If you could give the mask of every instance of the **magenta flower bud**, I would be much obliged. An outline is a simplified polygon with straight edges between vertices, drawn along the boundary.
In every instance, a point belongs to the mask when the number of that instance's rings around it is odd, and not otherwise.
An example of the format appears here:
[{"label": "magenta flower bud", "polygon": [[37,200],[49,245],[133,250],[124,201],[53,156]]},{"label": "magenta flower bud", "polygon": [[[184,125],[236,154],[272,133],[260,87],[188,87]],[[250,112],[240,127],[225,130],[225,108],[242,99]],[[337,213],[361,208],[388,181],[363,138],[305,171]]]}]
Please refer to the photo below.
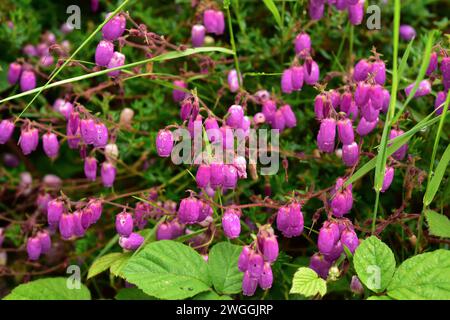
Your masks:
[{"label": "magenta flower bud", "polygon": [[292,85],[292,89],[295,91],[299,91],[302,89],[304,80],[304,74],[303,67],[301,66],[295,66],[291,68],[291,77],[292,77],[291,81]]},{"label": "magenta flower bud", "polygon": [[317,140],[318,148],[322,151],[328,153],[330,153],[334,151],[335,140],[336,130],[336,122],[334,119],[330,118],[326,118],[321,121],[321,123],[319,131],[317,136]]},{"label": "magenta flower bud", "polygon": [[355,141],[352,143],[347,145],[343,145],[342,150],[342,158],[344,163],[347,167],[351,167],[357,164],[357,163],[359,159],[359,148]]},{"label": "magenta flower bud", "polygon": [[198,169],[197,172],[196,177],[196,181],[199,188],[205,188],[207,187],[210,181],[210,166],[206,164],[201,164]]},{"label": "magenta flower bud", "polygon": [[372,100],[369,100],[365,105],[361,106],[361,113],[362,117],[371,122],[376,120],[377,119],[379,115],[380,109],[376,109],[373,105]]},{"label": "magenta flower bud", "polygon": [[114,54],[114,45],[112,42],[105,40],[101,40],[97,46],[95,53],[95,62],[98,66],[102,66],[104,67],[108,66],[108,65],[112,58]]},{"label": "magenta flower bud", "polygon": [[233,190],[236,188],[238,177],[238,172],[235,166],[227,164],[223,166],[224,177],[223,186],[224,189],[229,189]]},{"label": "magenta flower bud", "polygon": [[247,177],[246,167],[247,165],[246,159],[242,156],[238,156],[233,159],[233,165],[237,170],[238,178],[246,179]]},{"label": "magenta flower bud", "polygon": [[172,238],[172,231],[171,224],[167,222],[162,222],[164,223],[159,224],[157,228],[156,235],[156,239],[159,240],[171,240]]},{"label": "magenta flower bud", "polygon": [[36,198],[36,203],[40,211],[46,213],[48,209],[48,204],[52,199],[51,195],[47,193],[39,193],[37,199]]},{"label": "magenta flower bud", "polygon": [[244,111],[241,105],[232,105],[228,110],[228,116],[226,120],[226,124],[231,127],[236,129],[241,127],[242,125],[243,120],[244,116]]},{"label": "magenta flower bud", "polygon": [[222,141],[222,134],[220,131],[220,129],[217,121],[214,117],[210,116],[205,120],[204,124],[207,135],[210,142]]},{"label": "magenta flower bud", "polygon": [[14,62],[9,65],[9,66],[7,78],[9,84],[12,85],[16,84],[18,81],[22,72],[22,66],[18,63]]},{"label": "magenta flower bud", "polygon": [[355,90],[354,98],[357,106],[361,107],[367,104],[368,101],[370,96],[370,91],[371,87],[370,85],[363,82],[359,82]]},{"label": "magenta flower bud", "polygon": [[232,129],[228,126],[227,125],[223,125],[220,129],[221,135],[221,139],[223,147],[226,150],[233,150],[234,146],[234,135]]},{"label": "magenta flower bud", "polygon": [[[434,105],[434,109],[436,110],[436,115],[441,115],[443,110],[443,104],[445,103],[446,97],[446,93],[443,91],[441,91],[437,93]],[[0,145],[1,143],[1,138],[0,136]],[[0,123],[0,127],[1,129],[1,125]],[[2,131],[0,128],[0,132]]]},{"label": "magenta flower bud", "polygon": [[347,116],[354,121],[358,118],[359,110],[359,109],[355,102],[353,100],[347,113]]},{"label": "magenta flower bud", "polygon": [[38,55],[36,47],[30,44],[28,44],[24,46],[23,51],[24,54],[30,57],[33,57]]},{"label": "magenta flower bud", "polygon": [[267,100],[263,102],[262,109],[262,114],[264,115],[265,119],[266,122],[270,124],[273,122],[277,109],[276,104],[274,100]]},{"label": "magenta flower bud", "polygon": [[296,203],[292,203],[291,205],[282,207],[278,210],[277,217],[277,228],[282,232],[284,236],[288,238],[298,236],[302,233],[304,225],[303,217],[300,204]]},{"label": "magenta flower bud", "polygon": [[329,100],[331,103],[331,104],[335,110],[338,110],[340,103],[340,95],[338,91],[334,90],[331,90],[328,92]]},{"label": "magenta flower bud", "polygon": [[132,233],[134,224],[133,219],[130,213],[124,211],[116,215],[115,224],[116,230],[118,234],[122,236],[127,237]]},{"label": "magenta flower bud", "polygon": [[224,17],[223,13],[221,11],[211,10],[213,9],[209,9],[205,11],[204,12],[203,19],[203,23],[206,28],[207,33],[213,33],[217,35],[219,35],[223,34],[225,26]]},{"label": "magenta flower bud", "polygon": [[[125,64],[125,55],[121,53],[116,51],[117,52],[114,52],[110,60],[107,65],[107,68],[110,69],[122,66]],[[117,77],[120,73],[122,71],[118,70],[115,70],[108,73],[108,76],[113,77]]]},{"label": "magenta flower bud", "polygon": [[137,233],[131,233],[129,237],[125,237],[121,236],[119,239],[119,244],[123,249],[131,251],[137,249],[142,245],[144,241],[144,237]]},{"label": "magenta flower bud", "polygon": [[361,117],[360,121],[356,129],[356,131],[361,137],[364,136],[368,135],[377,125],[378,121],[378,118],[374,121],[371,122],[366,120],[364,117]]},{"label": "magenta flower bud", "polygon": [[319,250],[321,253],[326,255],[331,253],[335,245],[339,238],[339,230],[337,226],[337,225],[325,222],[323,226],[321,228],[319,232],[318,241],[318,246]]},{"label": "magenta flower bud", "polygon": [[359,245],[359,240],[354,230],[350,228],[347,228],[342,231],[340,240],[342,244],[348,248],[352,254],[354,253],[356,249]]},{"label": "magenta flower bud", "polygon": [[273,275],[270,263],[266,262],[265,261],[262,273],[259,279],[259,286],[264,290],[269,289],[272,287],[273,279]]},{"label": "magenta flower bud", "polygon": [[96,130],[96,125],[94,120],[89,118],[87,119],[82,119],[80,122],[80,130],[81,136],[86,144],[93,144],[96,140],[97,133]]},{"label": "magenta flower bud", "polygon": [[[126,26],[126,19],[124,15],[120,14],[118,14],[110,19],[103,27],[102,30],[102,34],[104,39],[113,41],[120,37],[124,33]],[[108,17],[112,14],[110,13],[106,16]]]},{"label": "magenta flower bud", "polygon": [[328,115],[328,107],[326,106],[327,102],[327,98],[324,94],[320,94],[316,96],[314,103],[314,111],[317,119],[320,120],[321,120]]},{"label": "magenta flower bud", "polygon": [[373,63],[372,62],[371,70],[370,72],[374,75],[374,79],[376,83],[380,85],[384,85],[386,80],[386,69],[384,61],[378,60]]},{"label": "magenta flower bud", "polygon": [[385,172],[385,173],[381,190],[381,192],[385,192],[389,188],[392,183],[394,176],[394,174],[395,172],[393,167],[386,167]]},{"label": "magenta flower bud", "polygon": [[359,0],[357,4],[348,6],[348,12],[349,20],[352,25],[360,25],[363,19],[364,15],[364,4],[365,0]]},{"label": "magenta flower bud", "polygon": [[68,126],[70,126],[71,132],[76,132],[79,128],[80,121],[79,114],[78,112],[74,111],[72,111],[69,116],[68,119]]},{"label": "magenta flower bud", "polygon": [[323,17],[324,13],[324,0],[310,0],[308,9],[309,15],[312,20],[319,20]]},{"label": "magenta flower bud", "polygon": [[304,73],[304,82],[309,85],[313,85],[316,84],[319,79],[320,75],[320,72],[318,64],[313,60],[306,60],[305,63],[303,67]]},{"label": "magenta flower bud", "polygon": [[101,123],[97,123],[96,125],[95,123],[95,133],[96,131],[94,142],[93,140],[93,145],[96,147],[105,147],[108,141],[108,129],[105,124]]},{"label": "magenta flower bud", "polygon": [[348,0],[336,0],[334,4],[334,5],[337,10],[342,11],[346,9],[347,9],[348,6],[347,1]]},{"label": "magenta flower bud", "polygon": [[240,212],[237,210],[232,208],[228,208],[223,215],[222,220],[222,226],[224,234],[227,238],[232,239],[239,237],[241,231],[240,216]]},{"label": "magenta flower bud", "polygon": [[192,112],[192,104],[191,102],[187,100],[183,100],[181,103],[180,112],[180,117],[182,120],[183,121],[187,120],[190,116]]},{"label": "magenta flower bud", "polygon": [[78,210],[77,210],[72,214],[73,226],[73,235],[77,237],[81,237],[85,235],[85,228],[83,228],[82,221],[82,211]]},{"label": "magenta flower bud", "polygon": [[202,25],[199,24],[192,26],[191,33],[191,37],[192,45],[194,48],[203,46],[205,38],[206,28]]},{"label": "magenta flower bud", "polygon": [[27,128],[21,130],[21,134],[19,139],[19,143],[21,148],[24,155],[27,155],[36,150],[37,146],[38,146],[39,138],[38,130],[35,128]]},{"label": "magenta flower bud", "polygon": [[42,56],[39,61],[40,65],[44,67],[49,67],[54,64],[54,57],[51,55],[44,55],[46,56]]},{"label": "magenta flower bud", "polygon": [[33,261],[38,260],[42,250],[41,245],[39,238],[35,237],[33,238],[28,238],[27,245],[27,249],[28,259]]},{"label": "magenta flower bud", "polygon": [[351,189],[350,185],[346,190],[339,190],[343,187],[338,185],[342,179],[338,179],[338,181],[335,188],[335,192],[331,201],[330,206],[332,210],[334,216],[339,218],[346,214],[351,210],[353,203],[353,198]]},{"label": "magenta flower bud", "polygon": [[286,104],[280,108],[280,112],[281,112],[284,118],[285,124],[285,126],[289,128],[293,128],[296,127],[297,123],[296,117],[293,111],[292,110],[290,105]]},{"label": "magenta flower bud", "polygon": [[91,224],[95,223],[100,219],[102,212],[102,203],[100,200],[96,199],[93,199],[89,201],[87,208],[88,208],[92,211],[91,218]]},{"label": "magenta flower bud", "polygon": [[58,154],[59,150],[59,143],[56,134],[49,132],[45,134],[44,134],[42,138],[43,146],[44,151],[47,156],[51,158],[55,158]]},{"label": "magenta flower bud", "polygon": [[97,170],[97,161],[95,157],[86,157],[84,161],[84,171],[85,175],[88,180],[94,181],[96,180]]},{"label": "magenta flower bud", "polygon": [[362,295],[364,292],[364,288],[359,279],[356,275],[353,275],[351,281],[350,286],[350,290],[355,294]]},{"label": "magenta flower bud", "polygon": [[386,114],[389,108],[390,100],[390,94],[388,90],[387,89],[383,89],[383,99],[382,112]]},{"label": "magenta flower bud", "polygon": [[92,223],[93,225],[93,216],[92,218],[93,213],[92,209],[91,209],[87,207],[81,211],[81,225],[84,230],[86,230]]},{"label": "magenta flower bud", "polygon": [[283,93],[292,93],[293,89],[292,80],[292,70],[290,69],[285,69],[282,74],[281,81],[281,89]]},{"label": "magenta flower bud", "polygon": [[174,142],[172,132],[168,130],[160,130],[158,133],[156,140],[156,146],[157,152],[160,157],[169,157],[172,151]]},{"label": "magenta flower bud", "polygon": [[247,271],[251,277],[256,278],[258,279],[261,275],[263,271],[264,263],[264,261],[262,255],[256,252],[252,252],[252,253],[249,258],[248,269]]},{"label": "magenta flower bud", "polygon": [[[187,95],[187,93],[186,92],[175,88],[174,90],[173,88],[172,95],[173,99],[175,102],[179,102],[185,99]],[[173,82],[173,86],[182,88],[187,89],[188,87],[187,83],[186,83],[182,80],[176,80]]]},{"label": "magenta flower bud", "polygon": [[266,122],[266,118],[264,114],[261,112],[259,112],[254,115],[253,120],[255,124],[262,124]]},{"label": "magenta flower bud", "polygon": [[[431,84],[429,80],[422,80],[419,84],[417,90],[414,95],[414,98],[421,97],[427,95],[431,93]],[[405,93],[408,97],[409,96],[412,90],[415,85],[415,83],[413,83],[411,84],[405,88]]]},{"label": "magenta flower bud", "polygon": [[295,51],[297,55],[304,58],[309,56],[310,55],[311,47],[311,41],[310,37],[307,33],[303,32],[299,34],[298,34],[295,39],[294,41]]},{"label": "magenta flower bud", "polygon": [[212,217],[213,211],[209,204],[205,203],[207,202],[200,201],[200,207],[199,216],[197,221],[200,222],[202,222],[209,217]]},{"label": "magenta flower bud", "polygon": [[178,219],[181,223],[186,224],[193,224],[197,222],[200,214],[200,207],[201,203],[195,198],[191,197],[189,197],[182,200],[181,199],[180,205],[178,211]]},{"label": "magenta flower bud", "polygon": [[[57,111],[61,114],[67,119],[69,120],[71,115],[73,111],[73,105],[72,103],[68,101],[62,100],[60,104],[58,105],[57,106]],[[76,131],[71,131],[74,132]]]},{"label": "magenta flower bud", "polygon": [[450,57],[444,57],[441,62],[440,71],[441,69],[442,77],[442,81],[444,88],[445,91],[448,91],[450,88]]},{"label": "magenta flower bud", "polygon": [[247,271],[249,262],[250,255],[252,254],[252,249],[248,246],[244,246],[240,254],[238,261],[238,269],[242,272],[243,272]]},{"label": "magenta flower bud", "polygon": [[322,254],[318,253],[316,253],[311,257],[309,267],[315,271],[321,278],[326,279],[327,279],[329,271],[330,268],[332,263],[327,260]]},{"label": "magenta flower bud", "polygon": [[14,131],[14,123],[10,120],[5,119],[0,122],[0,144],[5,144],[11,137]]},{"label": "magenta flower bud", "polygon": [[279,253],[279,249],[278,242],[275,236],[273,234],[266,237],[263,237],[262,242],[262,248],[263,256],[265,261],[272,262],[276,261],[277,258]]},{"label": "magenta flower bud", "polygon": [[244,274],[242,284],[242,291],[244,296],[253,296],[257,288],[258,284],[258,278],[253,277],[249,274],[251,273],[247,271]]},{"label": "magenta flower bud", "polygon": [[338,240],[334,245],[330,253],[324,255],[326,260],[328,260],[331,262],[333,262],[339,258],[344,251],[342,244],[340,240]]},{"label": "magenta flower bud", "polygon": [[350,119],[346,118],[347,119],[339,120],[337,123],[338,136],[341,142],[345,145],[350,144],[354,142],[354,133],[352,123]]},{"label": "magenta flower bud", "polygon": [[276,111],[274,118],[272,122],[272,128],[275,129],[279,130],[280,132],[284,130],[285,128],[285,119],[283,114],[281,110],[280,109]]},{"label": "magenta flower bud", "polygon": [[[232,69],[228,74],[227,79],[230,91],[233,92],[237,92],[239,89],[239,81],[237,71],[234,69]],[[242,83],[242,79],[241,77],[241,81]]]},{"label": "magenta flower bud", "polygon": [[223,184],[224,180],[224,164],[215,162],[210,165],[210,184],[213,189],[221,188]]},{"label": "magenta flower bud", "polygon": [[54,200],[49,201],[47,205],[47,218],[48,222],[50,225],[54,225],[58,224],[60,220],[63,213],[64,207],[64,203],[58,199],[54,199]]},{"label": "magenta flower bud", "polygon": [[[392,154],[393,158],[394,158],[399,161],[403,160],[405,157],[408,149],[408,145],[406,143],[403,145]],[[392,129],[389,135],[389,139],[391,140],[397,137],[402,135],[404,133],[402,130],[398,130]]]},{"label": "magenta flower bud", "polygon": [[35,73],[31,70],[24,70],[21,75],[20,80],[20,87],[22,92],[31,90],[35,88],[36,86],[36,78]]},{"label": "magenta flower bud", "polygon": [[372,67],[370,63],[366,59],[362,59],[355,65],[353,73],[353,79],[356,81],[365,81],[371,71]]},{"label": "magenta flower bud", "polygon": [[400,38],[406,41],[410,41],[414,38],[416,37],[416,33],[415,29],[412,26],[404,24],[399,26],[399,32]]},{"label": "magenta flower bud", "polygon": [[51,238],[48,232],[49,231],[39,231],[36,236],[40,242],[41,246],[41,253],[43,253],[44,254],[49,252],[51,248]]},{"label": "magenta flower bud", "polygon": [[71,214],[62,214],[62,215],[59,222],[59,229],[61,236],[64,240],[67,240],[71,238],[74,234],[74,227],[75,229],[73,215]]},{"label": "magenta flower bud", "polygon": [[113,186],[116,174],[116,169],[112,163],[110,162],[103,162],[101,168],[101,179],[104,186],[104,187],[108,187],[108,188]]}]

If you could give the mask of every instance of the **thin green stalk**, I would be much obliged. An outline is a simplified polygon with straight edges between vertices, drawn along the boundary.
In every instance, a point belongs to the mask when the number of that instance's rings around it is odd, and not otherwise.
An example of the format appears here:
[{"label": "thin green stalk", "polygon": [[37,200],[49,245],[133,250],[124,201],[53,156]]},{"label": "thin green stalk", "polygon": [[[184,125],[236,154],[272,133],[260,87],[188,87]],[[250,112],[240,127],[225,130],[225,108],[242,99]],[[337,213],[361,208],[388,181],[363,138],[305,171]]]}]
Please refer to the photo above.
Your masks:
[{"label": "thin green stalk", "polygon": [[[441,134],[446,117],[450,101],[450,92],[449,92],[446,99],[441,116],[441,117],[435,138],[432,154],[429,167],[427,181],[427,187],[425,193],[429,190],[431,180],[434,174],[433,169],[434,171],[434,164]],[[420,244],[423,234],[423,225],[424,215],[428,205],[423,200],[423,207],[419,218],[418,225],[418,235],[415,247],[415,254],[417,254],[419,249]]]},{"label": "thin green stalk", "polygon": [[352,25],[350,25],[349,44],[349,58],[348,63],[352,63],[351,62],[353,59],[353,52],[354,34],[354,26]]},{"label": "thin green stalk", "polygon": [[101,30],[103,26],[119,12],[123,9],[122,8],[131,0],[125,0],[122,4],[113,11],[111,15],[105,19],[105,21],[98,26],[88,37],[73,53],[51,76],[45,85],[38,90],[36,94],[22,111],[16,119],[15,121],[16,123],[26,110],[27,110],[40,94],[40,93],[46,89],[57,75],[65,68],[67,64],[71,62],[73,59],[83,47],[89,43],[97,33]]},{"label": "thin green stalk", "polygon": [[227,5],[226,9],[227,15],[228,27],[230,35],[230,42],[232,47],[235,66],[238,76],[238,82],[240,87],[242,87],[241,75],[237,53],[236,48],[234,36],[232,25],[231,16],[229,8]]},{"label": "thin green stalk", "polygon": [[[400,17],[401,7],[400,0],[395,0],[394,24],[393,39],[393,70],[391,94],[390,102],[388,111],[379,149],[378,150],[378,155],[376,163],[375,176],[375,183],[374,187],[376,194],[376,198],[373,215],[374,220],[375,222],[378,212],[379,196],[384,178],[385,168],[386,162],[387,160],[388,134],[391,128],[391,120],[394,116],[396,100],[397,100],[398,78],[398,53],[399,35]],[[375,233],[375,223],[372,223],[372,233]]]}]

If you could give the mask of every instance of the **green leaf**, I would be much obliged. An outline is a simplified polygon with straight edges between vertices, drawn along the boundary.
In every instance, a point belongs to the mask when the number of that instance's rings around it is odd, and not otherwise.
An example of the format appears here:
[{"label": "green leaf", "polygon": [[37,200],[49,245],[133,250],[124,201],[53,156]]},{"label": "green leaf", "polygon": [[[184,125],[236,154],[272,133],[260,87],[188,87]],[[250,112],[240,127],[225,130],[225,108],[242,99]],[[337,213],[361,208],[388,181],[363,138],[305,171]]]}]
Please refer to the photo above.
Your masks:
[{"label": "green leaf", "polygon": [[147,245],[137,254],[130,258],[121,272],[127,281],[135,285],[149,295],[161,299],[183,299],[191,297],[199,293],[210,289],[211,282],[208,271],[208,266],[202,257],[193,249],[183,244],[174,241],[164,240],[151,243]]},{"label": "green leaf", "polygon": [[380,240],[374,236],[371,236],[363,241],[358,247],[355,252],[353,259],[354,266],[360,280],[371,290],[375,292],[382,292],[388,285],[391,280],[395,270],[395,260],[394,255],[390,248]]},{"label": "green leaf", "polygon": [[216,293],[213,291],[207,291],[199,294],[194,297],[193,300],[232,300],[232,298],[230,296],[224,295],[221,296]]},{"label": "green leaf", "polygon": [[123,278],[122,270],[128,261],[132,256],[132,253],[130,252],[125,252],[115,261],[111,264],[110,269],[110,273],[114,275],[115,276]]},{"label": "green leaf", "polygon": [[68,284],[69,279],[61,277],[55,278],[46,278],[22,284],[13,289],[10,294],[3,298],[5,300],[91,300],[91,295],[88,289],[82,283],[79,289],[69,289],[67,284]]},{"label": "green leaf", "polygon": [[450,238],[450,220],[444,215],[431,210],[426,210],[425,212],[425,216],[427,220],[429,228],[430,234],[435,235],[433,236],[441,237]]},{"label": "green leaf", "polygon": [[444,175],[447,167],[450,160],[450,143],[444,152],[442,157],[437,166],[433,176],[428,186],[423,199],[423,203],[427,206],[432,202],[438,190]]},{"label": "green leaf", "polygon": [[118,291],[118,292],[115,297],[116,300],[154,300],[156,299],[146,294],[141,290],[137,288],[123,288]]},{"label": "green leaf", "polygon": [[214,288],[220,293],[227,294],[239,293],[241,291],[243,274],[237,267],[239,256],[242,250],[241,246],[231,244],[227,242],[222,242],[215,245],[210,252],[208,261],[209,271]]},{"label": "green leaf", "polygon": [[431,252],[417,255],[403,262],[396,271],[392,280],[387,289],[387,294],[391,297],[397,299],[412,299],[450,300],[450,251],[441,249]]},{"label": "green leaf", "polygon": [[381,296],[371,296],[366,299],[369,300],[375,300],[379,301],[384,300],[394,300],[388,296],[384,295]]},{"label": "green leaf", "polygon": [[300,267],[294,275],[292,282],[292,287],[290,291],[291,294],[301,294],[307,297],[316,296],[314,295],[320,294],[320,296],[324,296],[327,292],[327,288],[326,281],[319,277],[315,271],[309,268],[305,267]]},{"label": "green leaf", "polygon": [[113,263],[120,258],[123,254],[124,253],[112,253],[105,255],[95,260],[89,269],[88,276],[87,274],[87,279],[89,279],[97,275],[110,268]]},{"label": "green leaf", "polygon": [[276,22],[282,30],[283,26],[283,25],[280,14],[273,0],[263,0],[263,1],[266,6],[271,12]]}]

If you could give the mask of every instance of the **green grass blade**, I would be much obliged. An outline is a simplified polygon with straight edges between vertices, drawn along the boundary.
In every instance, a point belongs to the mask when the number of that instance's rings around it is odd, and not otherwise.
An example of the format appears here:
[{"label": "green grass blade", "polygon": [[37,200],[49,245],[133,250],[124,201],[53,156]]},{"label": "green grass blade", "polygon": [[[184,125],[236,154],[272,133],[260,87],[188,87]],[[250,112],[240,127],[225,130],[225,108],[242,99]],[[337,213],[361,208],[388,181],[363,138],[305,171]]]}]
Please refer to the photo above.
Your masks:
[{"label": "green grass blade", "polygon": [[430,183],[427,187],[426,193],[425,194],[423,200],[424,205],[427,206],[431,203],[435,196],[441,183],[447,167],[450,160],[450,143],[446,149],[441,159],[436,168],[436,170],[431,179]]},{"label": "green grass blade", "polygon": [[269,10],[272,14],[277,24],[279,25],[280,29],[283,29],[283,24],[281,18],[281,16],[278,10],[278,9],[273,1],[274,0],[263,0],[264,3]]},{"label": "green grass blade", "polygon": [[404,71],[407,65],[407,61],[409,57],[412,46],[413,43],[415,38],[413,38],[409,43],[401,60],[398,71],[398,79],[400,79],[403,77]]}]

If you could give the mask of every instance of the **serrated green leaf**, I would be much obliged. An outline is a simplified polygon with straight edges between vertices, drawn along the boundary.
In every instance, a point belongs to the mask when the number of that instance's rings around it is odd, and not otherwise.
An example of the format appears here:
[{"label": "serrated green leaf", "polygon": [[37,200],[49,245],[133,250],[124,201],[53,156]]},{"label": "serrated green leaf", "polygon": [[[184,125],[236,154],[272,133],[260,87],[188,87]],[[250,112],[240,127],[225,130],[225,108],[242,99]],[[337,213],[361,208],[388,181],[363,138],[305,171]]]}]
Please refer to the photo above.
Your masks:
[{"label": "serrated green leaf", "polygon": [[371,290],[375,292],[382,292],[388,285],[391,280],[394,273],[396,264],[393,252],[389,247],[380,240],[374,236],[371,236],[363,241],[358,247],[355,252],[353,259],[354,266],[360,280]]},{"label": "serrated green leaf", "polygon": [[128,261],[132,256],[132,253],[130,252],[125,252],[115,261],[111,264],[110,269],[110,273],[115,276],[123,278],[123,276],[121,273],[122,270]]},{"label": "serrated green leaf", "polygon": [[161,299],[183,299],[191,297],[199,293],[210,289],[211,283],[207,265],[203,258],[193,249],[183,244],[174,241],[166,240],[151,243],[147,245],[137,254],[130,258],[121,273],[127,281],[135,285],[149,295]]},{"label": "serrated green leaf", "polygon": [[141,290],[137,288],[123,288],[118,291],[118,292],[115,297],[116,300],[154,300],[156,299],[146,294]]},{"label": "serrated green leaf", "polygon": [[323,296],[327,293],[327,288],[326,281],[319,277],[315,271],[309,268],[305,267],[301,267],[295,272],[292,282],[292,286],[290,292],[292,294],[300,294],[309,297],[317,295]]},{"label": "serrated green leaf", "polygon": [[447,167],[450,160],[450,143],[444,152],[442,157],[437,166],[433,176],[431,179],[430,183],[427,187],[427,189],[423,199],[423,203],[427,206],[432,202],[438,190],[444,175]]},{"label": "serrated green leaf", "polygon": [[110,268],[113,263],[120,258],[123,254],[124,253],[111,253],[106,255],[105,255],[95,260],[89,269],[87,277],[87,279],[89,279],[97,275]]},{"label": "serrated green leaf", "polygon": [[22,284],[13,289],[10,294],[3,298],[5,300],[91,300],[91,295],[87,287],[80,283],[80,289],[74,288],[69,290],[67,283],[70,279],[59,277],[57,278],[47,278],[29,282],[25,284]]},{"label": "serrated green leaf", "polygon": [[393,278],[387,289],[387,294],[391,297],[397,299],[415,299],[450,300],[450,251],[441,249],[433,252],[420,254],[408,259],[401,264],[395,273]]},{"label": "serrated green leaf", "polygon": [[208,261],[209,270],[212,282],[217,292],[224,294],[230,294],[241,292],[243,274],[237,267],[239,256],[242,250],[241,246],[231,244],[227,242],[222,242],[215,245],[210,251]]},{"label": "serrated green leaf", "polygon": [[433,236],[441,237],[450,238],[450,220],[444,215],[431,210],[427,210],[425,211],[425,215],[429,228],[430,234],[435,235]]},{"label": "serrated green leaf", "polygon": [[278,9],[273,1],[274,0],[263,0],[264,3],[269,10],[272,14],[276,22],[279,26],[281,29],[283,26],[283,25],[280,14],[278,10]]},{"label": "serrated green leaf", "polygon": [[194,297],[193,300],[232,300],[232,298],[230,296],[224,295],[221,296],[216,293],[213,291],[207,291],[199,294]]}]

